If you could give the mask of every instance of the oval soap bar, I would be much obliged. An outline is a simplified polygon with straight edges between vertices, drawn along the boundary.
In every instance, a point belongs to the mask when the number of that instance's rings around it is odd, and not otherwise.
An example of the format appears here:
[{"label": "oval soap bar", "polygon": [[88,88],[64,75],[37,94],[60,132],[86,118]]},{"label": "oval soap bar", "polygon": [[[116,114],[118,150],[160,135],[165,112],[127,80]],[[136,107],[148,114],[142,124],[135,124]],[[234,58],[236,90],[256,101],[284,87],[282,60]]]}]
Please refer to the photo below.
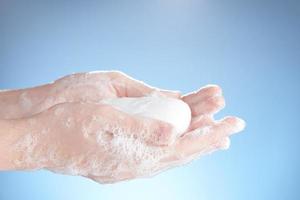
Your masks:
[{"label": "oval soap bar", "polygon": [[186,103],[179,99],[171,98],[164,96],[153,94],[152,95],[143,97],[139,97],[131,98],[133,97],[117,98],[105,99],[100,102],[101,103],[107,104],[111,105],[120,110],[127,113],[151,118],[156,119],[167,122],[173,125],[177,134],[179,135],[185,132],[190,125],[191,117],[191,112],[190,108]]}]

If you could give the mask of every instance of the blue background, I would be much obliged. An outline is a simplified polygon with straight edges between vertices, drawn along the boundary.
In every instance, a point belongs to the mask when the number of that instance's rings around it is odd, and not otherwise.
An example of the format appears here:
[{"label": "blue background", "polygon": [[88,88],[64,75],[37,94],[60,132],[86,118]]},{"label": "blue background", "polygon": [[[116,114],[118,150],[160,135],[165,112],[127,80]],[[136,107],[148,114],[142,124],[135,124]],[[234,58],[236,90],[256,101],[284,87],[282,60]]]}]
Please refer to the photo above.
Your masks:
[{"label": "blue background", "polygon": [[45,199],[146,199],[207,199],[211,200],[224,199],[236,200],[271,199],[300,199],[300,142],[299,121],[300,100],[300,1],[285,0],[280,1],[196,0],[106,1],[30,1],[0,0],[0,89],[28,87],[49,82],[72,72],[117,69],[157,87],[179,90],[184,93],[192,91],[208,83],[218,84],[223,88],[228,107],[217,116],[222,117],[231,113],[246,119],[247,127],[243,133],[233,137],[231,148],[202,158],[188,165],[170,170],[151,179],[143,179],[111,185],[101,185],[84,178],[60,175],[45,171],[31,172],[0,172],[0,199],[20,199],[24,200]]}]

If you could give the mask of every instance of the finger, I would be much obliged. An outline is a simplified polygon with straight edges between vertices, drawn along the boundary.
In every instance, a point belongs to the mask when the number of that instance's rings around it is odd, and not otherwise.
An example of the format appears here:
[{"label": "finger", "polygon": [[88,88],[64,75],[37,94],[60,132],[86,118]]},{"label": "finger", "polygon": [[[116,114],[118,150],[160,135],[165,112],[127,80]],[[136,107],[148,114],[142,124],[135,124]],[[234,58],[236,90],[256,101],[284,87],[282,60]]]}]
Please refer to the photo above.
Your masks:
[{"label": "finger", "polygon": [[194,104],[198,102],[200,102],[204,99],[209,98],[213,96],[218,96],[222,95],[222,89],[217,85],[207,85],[201,88],[197,91],[190,93],[187,94],[182,97],[182,100],[189,104],[189,105]]},{"label": "finger", "polygon": [[240,118],[232,116],[228,116],[218,121],[216,127],[215,125],[213,131],[222,131],[228,135],[231,135],[237,133],[241,131],[245,128],[246,124],[244,120]]},{"label": "finger", "polygon": [[211,115],[202,115],[192,118],[190,126],[188,130],[188,132],[189,132],[198,128],[204,127],[207,126],[212,126],[214,122],[213,123],[213,119]]},{"label": "finger", "polygon": [[223,96],[213,96],[197,103],[198,104],[191,105],[192,116],[196,116],[204,114],[214,114],[216,113],[225,107],[225,100]]},{"label": "finger", "polygon": [[109,73],[109,74],[111,78],[112,84],[114,87],[118,96],[121,97],[139,97],[148,95],[155,91],[159,91],[163,94],[169,97],[174,98],[180,98],[180,94],[181,95],[179,91],[161,90],[157,88],[151,86],[141,81],[134,79],[126,74],[122,72],[116,71],[112,72]]},{"label": "finger", "polygon": [[227,117],[220,121],[216,124],[214,126],[197,129],[188,134],[184,137],[179,139],[176,145],[174,154],[171,158],[182,159],[187,159],[190,157],[197,155],[204,155],[219,149],[225,149],[229,147],[229,140],[227,137],[244,129],[245,125],[244,121],[238,118],[234,117]]}]

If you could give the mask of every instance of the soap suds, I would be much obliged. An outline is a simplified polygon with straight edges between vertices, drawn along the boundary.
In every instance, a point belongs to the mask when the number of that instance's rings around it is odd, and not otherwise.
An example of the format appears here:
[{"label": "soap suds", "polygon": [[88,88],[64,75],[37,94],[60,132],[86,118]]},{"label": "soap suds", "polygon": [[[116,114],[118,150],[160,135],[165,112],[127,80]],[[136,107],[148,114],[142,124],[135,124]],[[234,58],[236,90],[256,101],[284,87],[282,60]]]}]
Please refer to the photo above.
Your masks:
[{"label": "soap suds", "polygon": [[69,117],[69,119],[68,117],[65,123],[65,126],[68,128],[72,127],[71,126],[72,120],[73,119]]},{"label": "soap suds", "polygon": [[32,133],[27,133],[22,137],[15,143],[15,147],[17,152],[22,152],[18,154],[19,157],[15,160],[13,161],[14,163],[17,167],[22,166],[22,167],[31,165],[37,160],[33,157],[33,153],[36,147],[37,143],[37,136]]},{"label": "soap suds", "polygon": [[28,111],[32,107],[32,103],[29,97],[28,96],[27,92],[22,92],[24,93],[21,93],[19,100],[19,102],[21,106],[22,110]]},{"label": "soap suds", "polygon": [[[57,163],[57,167],[47,168],[50,170],[56,172],[67,174],[77,175],[98,177],[99,182],[106,183],[120,179],[126,174],[130,174],[135,177],[144,176],[146,174],[151,175],[151,173],[158,170],[161,166],[159,162],[163,157],[168,156],[170,152],[170,148],[167,148],[147,145],[143,140],[134,137],[132,133],[130,134],[120,127],[107,125],[95,132],[90,131],[91,126],[87,124],[84,129],[87,138],[92,140],[95,136],[96,141],[99,146],[99,150],[87,152],[85,155],[80,156],[75,159],[69,159],[69,161],[59,165],[61,163],[55,155],[49,155],[51,162]],[[89,158],[82,163],[83,157]]]}]

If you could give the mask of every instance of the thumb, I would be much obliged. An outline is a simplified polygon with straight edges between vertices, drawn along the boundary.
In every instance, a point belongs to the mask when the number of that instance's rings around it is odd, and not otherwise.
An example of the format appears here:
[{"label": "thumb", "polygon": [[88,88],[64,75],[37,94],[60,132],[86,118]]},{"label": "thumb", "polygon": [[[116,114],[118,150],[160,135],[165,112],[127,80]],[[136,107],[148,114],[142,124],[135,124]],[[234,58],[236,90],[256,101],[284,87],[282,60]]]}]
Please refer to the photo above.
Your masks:
[{"label": "thumb", "polygon": [[112,71],[114,72],[109,72],[109,75],[111,79],[111,82],[116,91],[118,97],[138,97],[145,96],[155,91],[161,92],[163,94],[168,97],[175,98],[180,98],[181,95],[179,91],[164,90],[157,88],[151,86],[141,81],[135,79],[122,72],[118,71]]}]

